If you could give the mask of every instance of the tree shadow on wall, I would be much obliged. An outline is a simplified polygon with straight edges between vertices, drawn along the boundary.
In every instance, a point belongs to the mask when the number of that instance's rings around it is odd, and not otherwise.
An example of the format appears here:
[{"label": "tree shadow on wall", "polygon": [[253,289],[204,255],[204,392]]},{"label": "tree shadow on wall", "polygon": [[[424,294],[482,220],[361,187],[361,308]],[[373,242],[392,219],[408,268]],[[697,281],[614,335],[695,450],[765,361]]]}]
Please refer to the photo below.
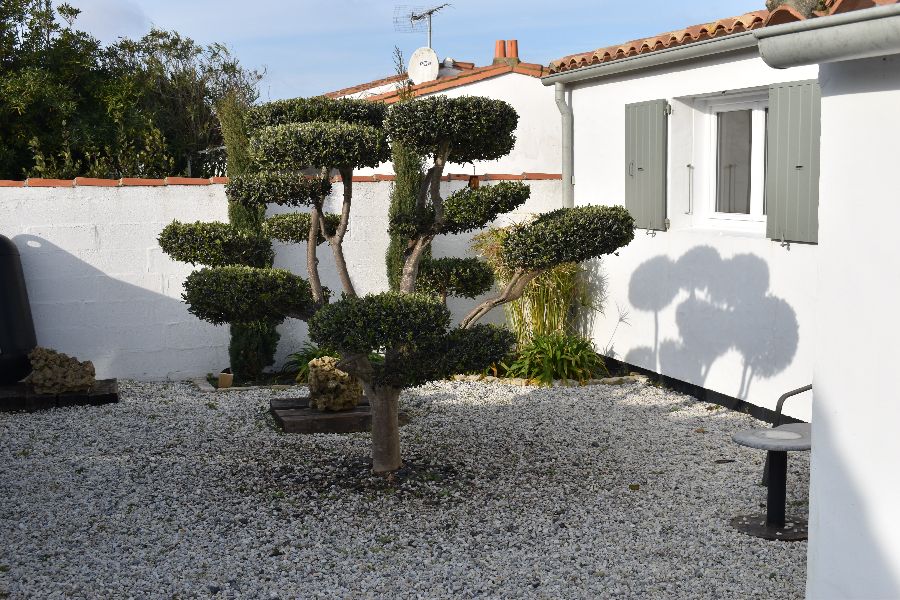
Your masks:
[{"label": "tree shadow on wall", "polygon": [[[737,397],[746,398],[754,377],[772,377],[790,365],[798,347],[799,329],[795,312],[788,303],[769,292],[769,268],[763,260],[753,254],[739,254],[724,260],[713,247],[699,246],[689,251],[676,261],[660,256],[648,260],[634,271],[629,285],[629,300],[636,310],[654,313],[653,346],[634,348],[627,354],[626,361],[703,386],[715,360],[733,349],[742,355],[743,367]],[[660,339],[659,313],[673,303],[685,291],[688,296],[675,309],[679,338]]]},{"label": "tree shadow on wall", "polygon": [[36,235],[22,234],[11,238],[20,252],[38,343],[94,363],[99,377],[124,377],[142,379],[181,378],[203,374],[227,363],[228,329],[202,322],[188,312],[185,304],[179,299],[162,293],[168,274],[173,285],[178,278],[151,265],[144,250],[132,258],[146,263],[131,266],[127,272],[117,274],[111,265],[122,265],[121,250],[112,249],[101,254],[91,249],[92,256],[98,264],[111,266],[103,269],[88,263],[50,241]]}]

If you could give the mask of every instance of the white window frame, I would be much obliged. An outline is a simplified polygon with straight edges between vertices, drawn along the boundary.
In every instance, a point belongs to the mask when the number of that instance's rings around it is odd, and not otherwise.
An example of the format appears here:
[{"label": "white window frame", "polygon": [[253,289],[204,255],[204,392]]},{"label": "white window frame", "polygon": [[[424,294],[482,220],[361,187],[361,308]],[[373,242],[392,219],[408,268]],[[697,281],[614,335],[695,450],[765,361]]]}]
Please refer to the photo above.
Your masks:
[{"label": "white window frame", "polygon": [[[698,172],[694,173],[696,186],[694,203],[694,227],[749,233],[764,236],[767,218],[765,212],[766,136],[766,113],[768,106],[768,90],[753,90],[697,99],[695,106],[699,117],[695,122],[695,135],[694,164]],[[718,114],[739,110],[752,110],[751,165],[751,205],[749,214],[717,212],[717,208]]]}]

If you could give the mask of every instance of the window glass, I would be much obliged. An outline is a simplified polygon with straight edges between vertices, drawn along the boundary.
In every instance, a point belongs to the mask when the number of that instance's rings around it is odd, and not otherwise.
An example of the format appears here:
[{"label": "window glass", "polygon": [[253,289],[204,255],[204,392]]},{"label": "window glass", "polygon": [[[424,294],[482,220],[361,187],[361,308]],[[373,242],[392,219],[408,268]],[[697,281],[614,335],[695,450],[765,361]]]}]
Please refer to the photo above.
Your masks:
[{"label": "window glass", "polygon": [[750,214],[752,143],[752,110],[738,110],[718,113],[717,160],[717,181],[716,212]]}]

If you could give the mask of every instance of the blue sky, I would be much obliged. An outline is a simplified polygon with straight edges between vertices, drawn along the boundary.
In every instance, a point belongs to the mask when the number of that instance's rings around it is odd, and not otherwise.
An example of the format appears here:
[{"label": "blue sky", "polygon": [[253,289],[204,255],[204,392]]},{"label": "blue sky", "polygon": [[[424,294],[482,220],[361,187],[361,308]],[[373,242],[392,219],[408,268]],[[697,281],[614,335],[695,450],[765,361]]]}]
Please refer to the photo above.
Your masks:
[{"label": "blue sky", "polygon": [[[261,86],[261,100],[314,95],[394,74],[392,55],[395,44],[408,57],[415,48],[426,45],[426,34],[394,32],[393,17],[396,5],[429,5],[418,0],[68,0],[83,11],[77,25],[108,43],[121,36],[138,37],[152,26],[175,30],[202,43],[219,42],[226,44],[246,66],[266,69],[267,74]],[[482,65],[491,63],[495,39],[518,39],[521,59],[545,64],[559,57],[764,8],[764,0],[640,0],[626,3],[619,0],[457,0],[435,17],[433,46],[440,58],[449,57]]]}]

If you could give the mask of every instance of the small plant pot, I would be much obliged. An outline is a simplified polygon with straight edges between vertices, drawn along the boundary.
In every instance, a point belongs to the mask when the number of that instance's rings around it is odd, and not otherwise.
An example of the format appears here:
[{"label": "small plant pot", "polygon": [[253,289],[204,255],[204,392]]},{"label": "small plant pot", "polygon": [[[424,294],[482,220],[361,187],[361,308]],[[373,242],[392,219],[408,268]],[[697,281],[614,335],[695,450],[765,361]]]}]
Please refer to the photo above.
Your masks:
[{"label": "small plant pot", "polygon": [[218,388],[223,389],[232,387],[233,383],[234,375],[230,371],[230,369],[226,369],[218,375]]}]

